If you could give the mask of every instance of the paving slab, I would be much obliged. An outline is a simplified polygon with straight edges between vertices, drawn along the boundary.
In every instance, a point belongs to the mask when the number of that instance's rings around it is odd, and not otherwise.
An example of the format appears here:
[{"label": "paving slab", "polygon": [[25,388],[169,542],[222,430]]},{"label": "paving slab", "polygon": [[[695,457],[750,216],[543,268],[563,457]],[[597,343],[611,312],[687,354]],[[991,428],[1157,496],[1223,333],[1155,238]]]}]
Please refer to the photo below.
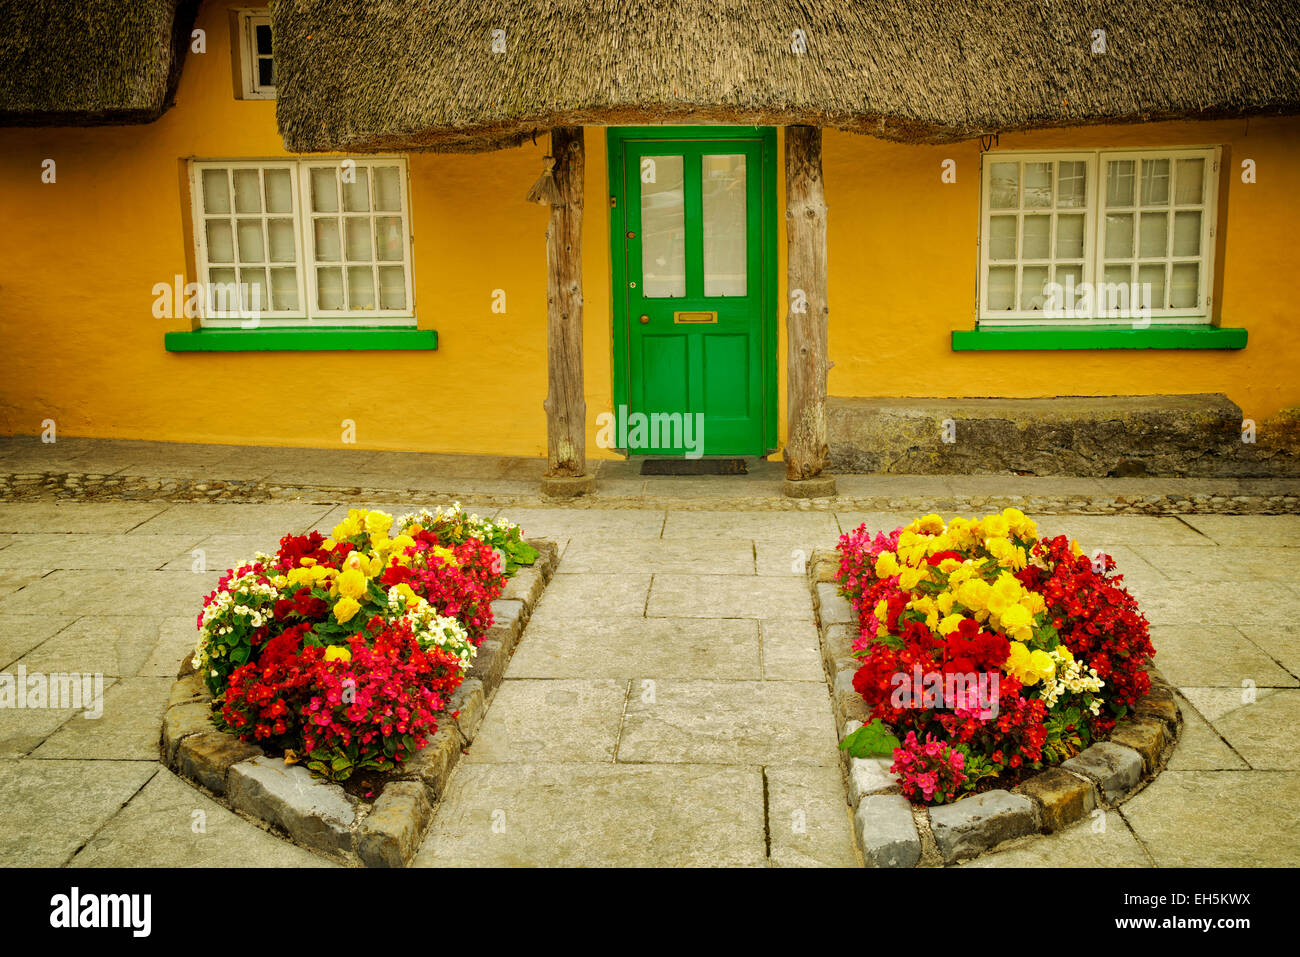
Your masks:
[{"label": "paving slab", "polygon": [[197,536],[181,535],[152,536],[141,541],[128,536],[87,533],[48,534],[38,533],[21,536],[14,546],[0,551],[0,569],[13,570],[28,568],[44,570],[67,569],[159,569],[181,551],[190,547],[197,541]]},{"label": "paving slab", "polygon": [[616,678],[625,680],[644,675],[672,678],[760,679],[759,623],[751,620],[718,620],[679,618],[565,618],[548,616],[535,616],[527,625],[527,638],[519,644],[507,672],[508,678]]},{"label": "paving slab", "polygon": [[763,866],[766,862],[761,769],[707,765],[508,764],[462,763],[457,769],[413,867],[683,867]]},{"label": "paving slab", "polygon": [[498,689],[483,724],[466,756],[467,761],[496,763],[613,761],[628,685],[627,681],[616,679],[594,679],[536,680],[507,678]]},{"label": "paving slab", "polygon": [[335,867],[331,862],[262,829],[219,804],[163,768],[106,823],[71,861],[73,867],[148,867],[169,868],[192,867]]},{"label": "paving slab", "polygon": [[150,655],[159,638],[162,619],[151,617],[103,614],[95,616],[88,615],[73,622],[23,656],[18,663],[26,666],[29,672],[71,672],[96,673],[113,676],[131,676],[137,674]]},{"label": "paving slab", "polygon": [[1270,624],[1243,624],[1238,627],[1245,636],[1277,662],[1293,676],[1300,676],[1300,625],[1294,624],[1288,625],[1274,623]]},{"label": "paving slab", "polygon": [[[29,502],[0,503],[0,528],[12,533],[83,533],[109,535],[126,533],[168,509],[168,505],[161,503],[95,502]],[[180,534],[191,534],[190,530],[182,529]]]},{"label": "paving slab", "polygon": [[640,617],[644,615],[652,577],[650,573],[620,573],[616,574],[558,574],[552,579],[532,616],[544,621],[603,616],[610,618]]},{"label": "paving slab", "polygon": [[659,538],[620,538],[587,537],[573,540],[556,572],[560,574],[583,573],[651,572],[656,573],[753,575],[755,568],[753,544],[747,540],[723,540],[711,539],[667,540]]},{"label": "paving slab", "polygon": [[273,547],[284,534],[301,534],[313,528],[332,508],[326,505],[292,504],[178,503],[169,506],[130,530],[131,535],[194,535],[196,539],[212,535],[249,534],[265,530]]},{"label": "paving slab", "polygon": [[838,765],[837,738],[827,690],[811,682],[691,681],[646,679],[633,682],[619,744],[618,761],[633,763],[706,763],[752,765]]},{"label": "paving slab", "polygon": [[1063,534],[1077,540],[1087,552],[1103,544],[1124,545],[1211,545],[1214,541],[1183,522],[1180,517],[1168,516],[1098,515],[1030,515],[1038,524],[1040,536],[1052,537]]},{"label": "paving slab", "polygon": [[71,615],[15,614],[0,614],[0,669],[7,667],[76,620],[77,616]]},{"label": "paving slab", "polygon": [[780,511],[754,512],[705,510],[677,510],[669,509],[662,536],[671,542],[680,539],[715,538],[742,540],[762,540],[789,543],[791,548],[809,548],[813,545],[832,541],[838,536],[838,527],[831,513],[822,511],[810,512]]},{"label": "paving slab", "polygon": [[1300,829],[1295,826],[1296,795],[1300,793],[1300,771],[1177,771],[1167,769],[1122,808],[1122,814],[1159,867],[1225,867],[1294,866],[1300,858]]},{"label": "paving slab", "polygon": [[161,768],[155,763],[128,761],[36,761],[23,759],[0,761],[0,866],[49,867],[64,864]]},{"label": "paving slab", "polygon": [[1214,545],[1190,546],[1133,546],[1134,551],[1171,582],[1229,581],[1251,584],[1268,581],[1300,581],[1300,549],[1281,546],[1270,546],[1262,542],[1250,547],[1242,546],[1225,547]]},{"label": "paving slab", "polygon": [[825,681],[817,628],[810,620],[797,618],[763,620],[759,623],[762,646],[762,677],[768,680],[803,681]]},{"label": "paving slab", "polygon": [[1167,765],[1170,770],[1244,770],[1249,766],[1224,740],[1218,731],[1206,721],[1188,700],[1181,695],[1177,695],[1178,705],[1184,721],[1176,745]]},{"label": "paving slab", "polygon": [[1156,625],[1151,628],[1151,641],[1157,652],[1157,662],[1165,678],[1176,686],[1241,688],[1243,681],[1251,681],[1260,687],[1300,687],[1300,680],[1277,664],[1271,656],[1233,627],[1220,625]]},{"label": "paving slab", "polygon": [[847,804],[838,766],[781,766],[767,766],[764,770],[767,789],[768,826],[771,864],[783,867],[860,867],[852,831],[852,810]]},{"label": "paving slab", "polygon": [[219,577],[218,571],[200,576],[187,571],[132,570],[114,571],[96,570],[56,570],[27,585],[20,590],[0,599],[0,614],[34,614],[46,609],[56,614],[119,615],[128,610],[143,613],[167,614],[179,607],[200,610],[202,597],[214,589]]},{"label": "paving slab", "polygon": [[1186,523],[1196,529],[1219,545],[1251,547],[1260,546],[1277,546],[1300,547],[1300,515],[1190,515],[1185,517]]},{"label": "paving slab", "polygon": [[521,527],[528,538],[568,539],[575,536],[581,536],[589,540],[607,538],[657,538],[661,536],[665,513],[660,509],[618,509],[614,510],[510,507],[502,509],[501,514]]},{"label": "paving slab", "polygon": [[1192,587],[1173,588],[1162,594],[1143,595],[1142,610],[1152,625],[1191,625],[1196,626],[1219,625],[1228,622],[1238,627],[1287,626],[1300,625],[1300,592],[1291,584],[1279,582],[1262,583],[1252,587],[1243,587],[1239,584],[1211,581],[1195,583]]},{"label": "paving slab", "polygon": [[115,681],[105,690],[101,717],[91,718],[81,715],[73,716],[31,753],[32,759],[68,759],[79,758],[156,761],[158,757],[159,729],[173,679],[162,677],[127,677]]},{"label": "paving slab", "polygon": [[1300,725],[1300,690],[1282,689],[1268,696],[1213,719],[1211,724],[1234,750],[1255,770],[1300,770],[1300,752],[1296,747],[1296,730]]},{"label": "paving slab", "polygon": [[784,619],[809,615],[812,605],[805,580],[795,578],[783,579],[753,576],[656,574],[654,578],[645,612],[648,617],[664,617]]}]

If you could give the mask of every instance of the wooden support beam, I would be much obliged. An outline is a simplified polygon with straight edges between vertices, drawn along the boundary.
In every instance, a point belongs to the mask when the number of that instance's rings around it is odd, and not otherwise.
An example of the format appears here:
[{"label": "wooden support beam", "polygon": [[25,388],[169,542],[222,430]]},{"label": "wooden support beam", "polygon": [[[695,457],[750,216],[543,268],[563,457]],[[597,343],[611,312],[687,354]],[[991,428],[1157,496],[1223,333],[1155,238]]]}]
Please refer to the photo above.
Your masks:
[{"label": "wooden support beam", "polygon": [[[819,477],[828,457],[826,411],[828,356],[827,245],[820,128],[805,126],[789,126],[785,133],[786,214],[788,243],[788,287],[790,307],[787,317],[787,438],[784,450],[788,494],[804,494],[807,490],[792,489],[792,484]],[[833,481],[828,477],[817,484],[819,494],[833,494]]]},{"label": "wooden support beam", "polygon": [[551,132],[551,154],[554,160],[554,181],[559,201],[552,204],[547,234],[548,296],[548,394],[544,403],[547,419],[548,451],[547,478],[561,480],[556,487],[563,487],[563,480],[587,477],[585,440],[586,414],[582,338],[583,329],[582,234],[585,151],[582,127],[555,127]]}]

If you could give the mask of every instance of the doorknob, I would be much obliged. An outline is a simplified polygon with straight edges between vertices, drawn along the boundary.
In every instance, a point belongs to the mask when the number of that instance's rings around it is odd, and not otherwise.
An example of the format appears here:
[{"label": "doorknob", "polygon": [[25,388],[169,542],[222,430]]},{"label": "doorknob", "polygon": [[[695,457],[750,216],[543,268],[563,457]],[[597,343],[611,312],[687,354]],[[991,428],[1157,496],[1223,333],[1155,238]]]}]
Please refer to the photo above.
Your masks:
[{"label": "doorknob", "polygon": [[641,324],[648,324],[650,320],[648,315],[643,314],[639,318]]}]

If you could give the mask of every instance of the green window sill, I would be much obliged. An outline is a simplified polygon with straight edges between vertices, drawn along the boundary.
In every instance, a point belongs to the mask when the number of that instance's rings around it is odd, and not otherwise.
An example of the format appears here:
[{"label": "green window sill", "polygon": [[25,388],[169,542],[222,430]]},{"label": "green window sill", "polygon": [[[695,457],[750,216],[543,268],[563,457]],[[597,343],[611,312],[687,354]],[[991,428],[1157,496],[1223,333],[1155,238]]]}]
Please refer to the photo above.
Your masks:
[{"label": "green window sill", "polygon": [[1246,348],[1248,332],[1245,328],[1224,328],[1207,325],[1153,325],[1137,329],[1130,325],[1089,328],[1049,326],[984,327],[973,330],[956,330],[952,332],[952,350],[957,351],[1101,350],[1122,349],[1211,349],[1234,350]]},{"label": "green window sill", "polygon": [[313,351],[420,350],[437,350],[439,337],[435,330],[379,327],[269,327],[257,329],[208,328],[199,330],[166,332],[164,339],[166,351],[171,352]]}]

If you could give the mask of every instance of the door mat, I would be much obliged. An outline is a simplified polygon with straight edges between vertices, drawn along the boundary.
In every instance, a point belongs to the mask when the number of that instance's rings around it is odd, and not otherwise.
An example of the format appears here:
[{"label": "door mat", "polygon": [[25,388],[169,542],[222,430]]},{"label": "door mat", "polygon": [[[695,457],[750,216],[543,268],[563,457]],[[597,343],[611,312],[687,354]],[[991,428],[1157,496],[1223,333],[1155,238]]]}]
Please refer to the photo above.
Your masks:
[{"label": "door mat", "polygon": [[744,458],[702,458],[698,459],[646,459],[641,462],[641,475],[693,476],[698,475],[740,475],[747,474],[747,468]]}]

